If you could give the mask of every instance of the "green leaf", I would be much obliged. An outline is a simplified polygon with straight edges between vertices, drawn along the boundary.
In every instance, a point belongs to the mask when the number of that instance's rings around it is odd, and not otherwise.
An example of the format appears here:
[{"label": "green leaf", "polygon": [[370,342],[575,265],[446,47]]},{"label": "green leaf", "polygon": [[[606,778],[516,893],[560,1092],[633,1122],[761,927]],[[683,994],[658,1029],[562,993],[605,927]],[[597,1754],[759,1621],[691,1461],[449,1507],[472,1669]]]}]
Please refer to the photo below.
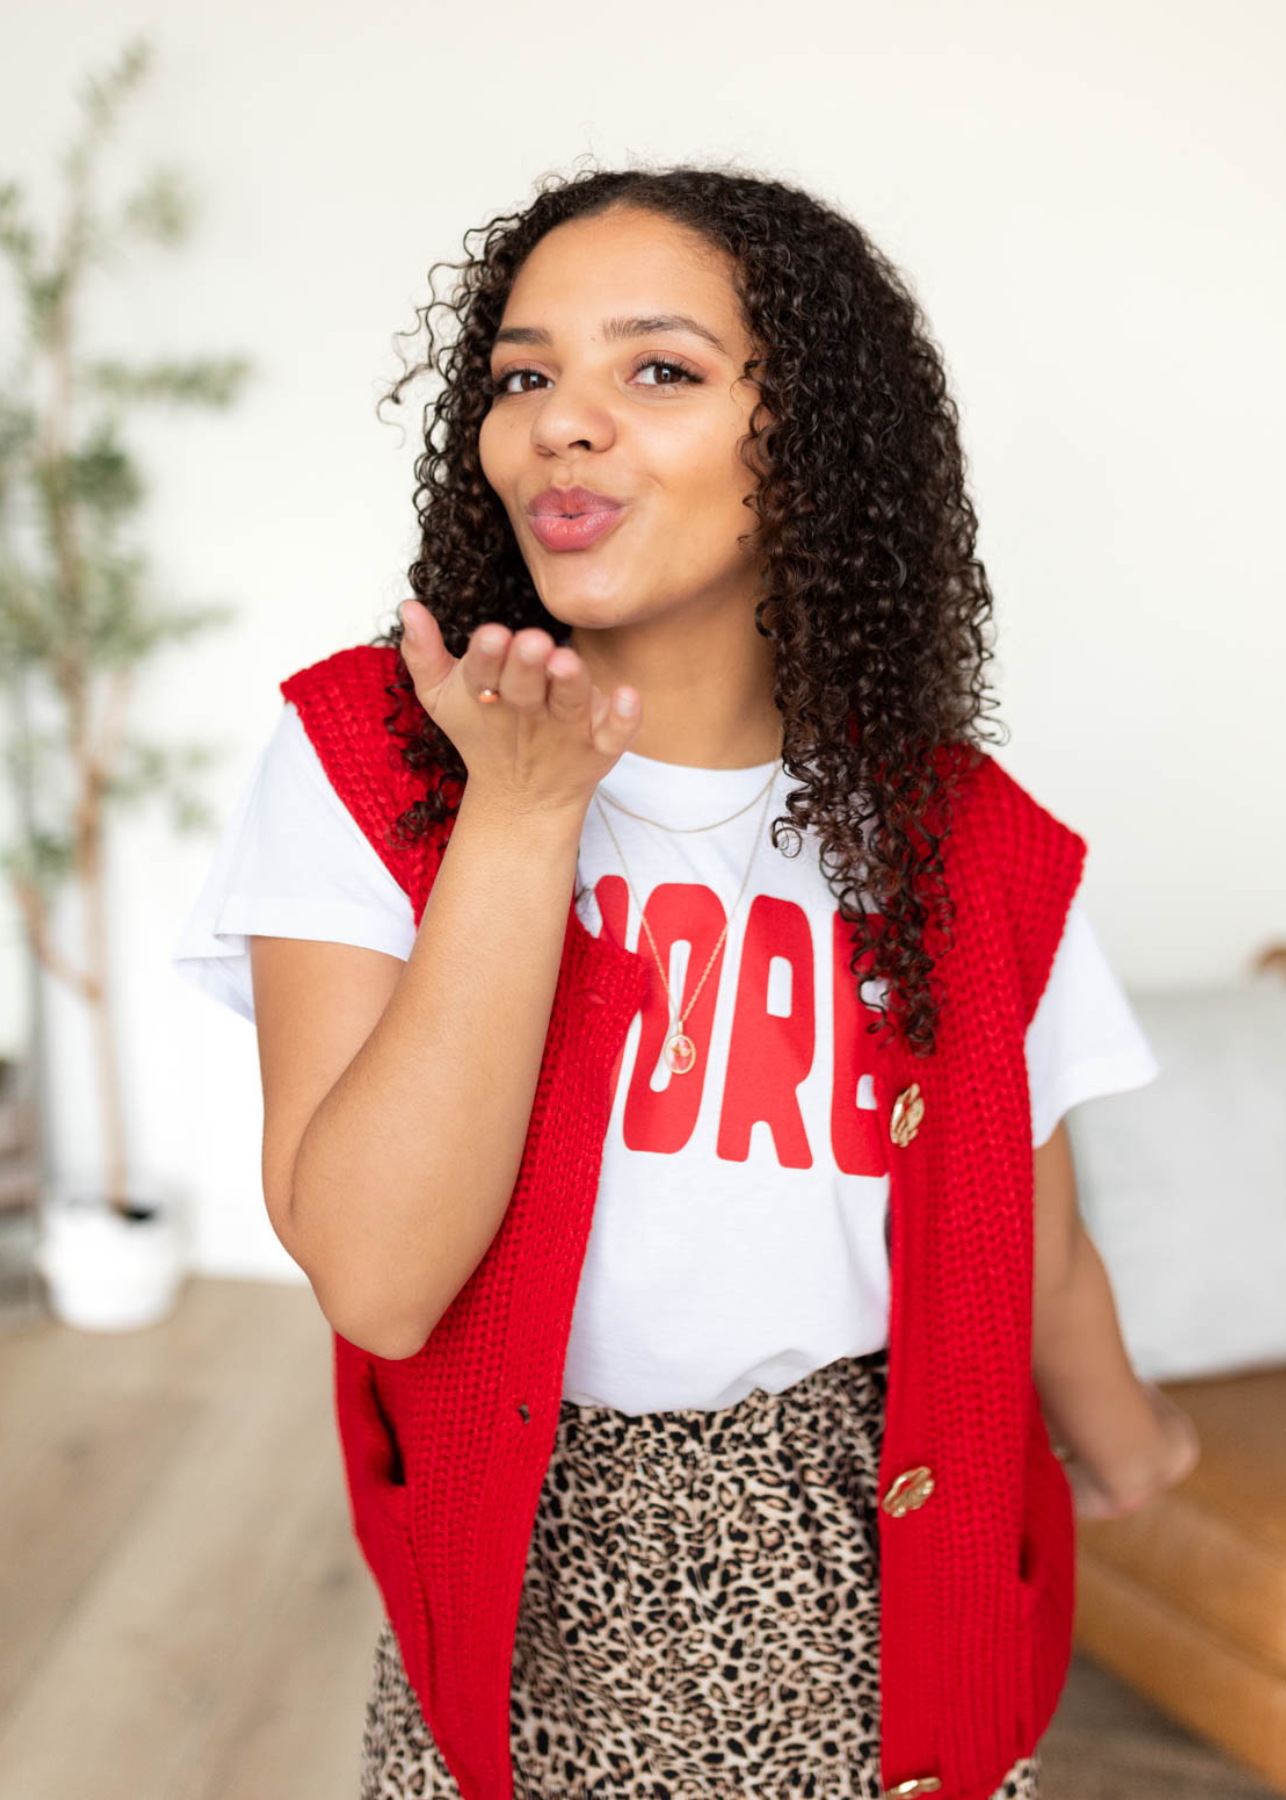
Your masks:
[{"label": "green leaf", "polygon": [[0,558],[0,672],[11,674],[21,666],[53,659],[58,650],[62,627],[54,590],[48,579],[20,568],[11,558]]},{"label": "green leaf", "polygon": [[0,849],[0,862],[15,878],[27,880],[43,894],[47,894],[70,877],[75,867],[75,844],[72,836],[38,828]]},{"label": "green leaf", "polygon": [[90,131],[96,135],[104,133],[114,125],[121,103],[148,72],[153,60],[153,47],[145,35],[136,33],[124,46],[115,64],[109,67],[104,76],[89,75],[82,83],[78,96]]},{"label": "green leaf", "polygon": [[22,404],[0,389],[0,480],[4,480],[3,465],[18,463],[21,456],[36,440],[38,429],[37,415],[32,407]]},{"label": "green leaf", "polygon": [[201,798],[189,787],[187,777],[207,770],[228,755],[227,747],[194,742],[174,745],[132,736],[120,745],[115,766],[103,788],[104,800],[119,805],[141,800],[167,801],[174,817],[190,821],[193,829],[201,828],[212,817]]},{"label": "green leaf", "polygon": [[21,190],[14,182],[0,183],[0,249],[10,258],[20,275],[29,275],[34,268],[38,249],[38,242],[34,228],[22,217],[21,210],[24,204]]},{"label": "green leaf", "polygon": [[194,200],[179,170],[171,165],[162,165],[155,168],[124,202],[112,230],[121,234],[149,240],[169,248],[184,243],[191,233],[195,209]]},{"label": "green leaf", "polygon": [[82,366],[81,379],[90,390],[119,401],[139,402],[157,401],[225,408],[238,397],[245,379],[253,370],[253,361],[240,355],[159,361],[148,365],[133,365],[111,358],[93,360]]},{"label": "green leaf", "polygon": [[147,490],[133,459],[117,435],[115,422],[110,419],[98,420],[83,444],[66,452],[32,462],[32,474],[37,489],[51,514],[70,506],[83,505],[101,519],[116,518],[139,507]]}]

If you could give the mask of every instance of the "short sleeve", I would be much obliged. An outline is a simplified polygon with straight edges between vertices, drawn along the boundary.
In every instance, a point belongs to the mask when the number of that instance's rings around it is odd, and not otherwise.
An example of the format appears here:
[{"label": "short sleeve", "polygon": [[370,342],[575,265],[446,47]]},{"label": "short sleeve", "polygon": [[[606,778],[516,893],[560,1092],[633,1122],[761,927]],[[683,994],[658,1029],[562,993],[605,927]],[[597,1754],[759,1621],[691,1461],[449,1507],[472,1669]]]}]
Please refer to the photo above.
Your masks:
[{"label": "short sleeve", "polygon": [[1160,1066],[1081,904],[1073,898],[1046,988],[1027,1030],[1026,1041],[1034,1146],[1046,1142],[1069,1107],[1090,1098],[1144,1086],[1160,1073]]},{"label": "short sleeve", "polygon": [[346,943],[408,959],[416,937],[412,903],[332,787],[293,703],[287,701],[224,827],[203,885],[169,957],[178,973],[252,1022],[254,1017],[248,938],[257,934]]}]

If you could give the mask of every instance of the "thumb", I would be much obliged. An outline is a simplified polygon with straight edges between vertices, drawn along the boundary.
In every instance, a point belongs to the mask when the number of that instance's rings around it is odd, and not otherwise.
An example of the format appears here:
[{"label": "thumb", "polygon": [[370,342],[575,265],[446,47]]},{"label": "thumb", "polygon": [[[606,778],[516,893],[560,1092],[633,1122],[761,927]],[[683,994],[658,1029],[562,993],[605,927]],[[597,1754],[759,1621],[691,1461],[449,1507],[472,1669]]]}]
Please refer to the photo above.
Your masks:
[{"label": "thumb", "polygon": [[407,599],[399,605],[398,612],[403,628],[402,655],[412,675],[421,702],[447,678],[457,661],[446,648],[435,619],[429,609],[416,599]]}]

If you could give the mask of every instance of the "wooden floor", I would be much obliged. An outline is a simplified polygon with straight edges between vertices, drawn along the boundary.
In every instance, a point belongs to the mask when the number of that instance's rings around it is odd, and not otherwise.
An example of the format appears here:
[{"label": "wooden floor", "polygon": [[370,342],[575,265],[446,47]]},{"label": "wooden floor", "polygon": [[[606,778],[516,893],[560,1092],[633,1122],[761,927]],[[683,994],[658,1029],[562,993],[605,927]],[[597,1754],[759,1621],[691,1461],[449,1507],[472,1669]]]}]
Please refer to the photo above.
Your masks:
[{"label": "wooden floor", "polygon": [[[360,1741],[371,1652],[381,1616],[378,1595],[352,1538],[330,1397],[330,1332],[309,1290],[270,1283],[191,1279],[175,1317],[148,1331],[86,1334],[41,1317],[0,1334],[0,1796],[12,1800],[357,1800]],[[1055,1721],[1042,1742],[1043,1800],[1266,1800],[1274,1791],[1183,1731],[1078,1654]]]}]

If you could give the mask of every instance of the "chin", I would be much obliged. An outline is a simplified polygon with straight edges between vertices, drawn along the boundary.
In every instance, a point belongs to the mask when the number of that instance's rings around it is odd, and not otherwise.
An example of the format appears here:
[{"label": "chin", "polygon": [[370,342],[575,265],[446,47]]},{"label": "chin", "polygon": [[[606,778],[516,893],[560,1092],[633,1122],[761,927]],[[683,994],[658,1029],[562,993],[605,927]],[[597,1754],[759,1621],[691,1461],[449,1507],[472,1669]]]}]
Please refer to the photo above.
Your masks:
[{"label": "chin", "polygon": [[569,628],[602,629],[635,623],[648,614],[613,584],[596,585],[592,580],[576,580],[570,573],[568,578],[537,589],[542,603],[550,615]]}]

